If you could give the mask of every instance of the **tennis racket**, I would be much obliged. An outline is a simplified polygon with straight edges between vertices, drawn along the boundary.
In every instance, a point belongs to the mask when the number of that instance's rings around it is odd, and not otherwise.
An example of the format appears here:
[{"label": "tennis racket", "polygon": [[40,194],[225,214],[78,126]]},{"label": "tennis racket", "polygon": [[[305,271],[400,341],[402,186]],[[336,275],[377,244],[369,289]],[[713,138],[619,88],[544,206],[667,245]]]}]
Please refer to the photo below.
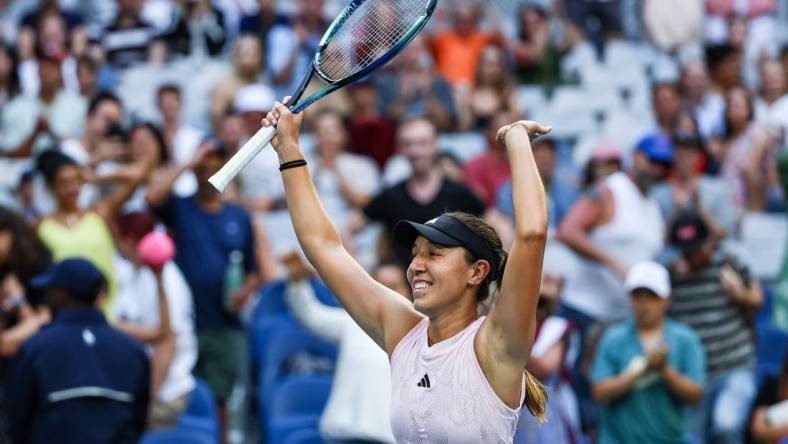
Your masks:
[{"label": "tennis racket", "polygon": [[[352,0],[328,28],[320,43],[312,61],[310,69],[287,106],[294,113],[299,113],[313,103],[329,94],[366,76],[386,63],[398,54],[425,26],[435,9],[438,0]],[[240,172],[275,136],[276,128],[261,128],[209,181],[220,193]],[[300,99],[315,76],[326,85],[302,101]]]}]

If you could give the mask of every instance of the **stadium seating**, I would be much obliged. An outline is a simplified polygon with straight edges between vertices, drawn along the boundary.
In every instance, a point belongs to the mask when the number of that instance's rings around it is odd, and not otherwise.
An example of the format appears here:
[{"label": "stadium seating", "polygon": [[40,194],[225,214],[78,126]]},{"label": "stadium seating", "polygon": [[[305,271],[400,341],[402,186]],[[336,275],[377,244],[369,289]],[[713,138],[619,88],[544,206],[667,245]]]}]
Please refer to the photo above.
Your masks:
[{"label": "stadium seating", "polygon": [[481,133],[473,132],[465,133],[448,133],[440,134],[438,140],[438,145],[441,152],[447,152],[452,154],[462,162],[467,162],[484,153],[487,148],[487,143],[484,137]]},{"label": "stadium seating", "polygon": [[319,431],[315,429],[303,429],[290,433],[282,442],[282,444],[324,444],[325,442],[322,438]]},{"label": "stadium seating", "polygon": [[273,332],[285,329],[302,329],[294,318],[288,314],[282,315],[264,316],[254,320],[250,328],[250,350],[253,366],[260,365],[262,359],[265,354]]},{"label": "stadium seating", "polygon": [[177,429],[170,430],[151,432],[144,435],[139,444],[217,444],[216,438],[202,431],[186,429]]},{"label": "stadium seating", "polygon": [[293,375],[285,380],[275,389],[268,426],[268,444],[282,443],[290,433],[307,428],[315,429],[330,394],[333,377],[329,375]]},{"label": "stadium seating", "polygon": [[761,284],[763,291],[763,302],[756,316],[755,322],[758,327],[759,328],[770,325],[772,321],[774,301],[774,289],[770,283],[762,280]]},{"label": "stadium seating", "polygon": [[333,379],[332,375],[292,375],[284,380],[276,389],[273,398],[271,413],[272,418],[298,415],[321,414],[330,394]]},{"label": "stadium seating", "polygon": [[196,379],[196,385],[193,391],[188,405],[185,411],[178,421],[177,430],[193,430],[205,432],[207,435],[219,438],[220,434],[220,429],[218,412],[216,406],[215,395],[205,382],[200,379]]},{"label": "stadium seating", "polygon": [[[258,380],[257,401],[262,424],[266,424],[273,398],[279,384],[289,376],[299,373],[330,373],[333,369],[333,365],[336,359],[337,350],[335,346],[311,335],[300,328],[286,328],[270,332],[268,345],[262,358]],[[306,365],[313,368],[298,368],[299,360],[303,363],[305,357]]]},{"label": "stadium seating", "polygon": [[528,116],[532,110],[544,108],[547,104],[547,98],[544,89],[539,86],[521,86],[518,90],[519,102]]},{"label": "stadium seating", "polygon": [[[282,315],[288,315],[289,309],[285,298],[286,280],[276,280],[265,285],[260,291],[260,298],[254,309],[253,320],[259,319],[265,316]],[[339,306],[339,304],[331,292],[322,281],[316,278],[311,278],[310,283],[316,296],[322,303],[333,306]]]},{"label": "stadium seating", "polygon": [[218,420],[218,412],[216,408],[216,401],[215,396],[210,387],[202,379],[196,378],[196,385],[194,390],[192,393],[190,401],[184,413],[186,415],[198,417],[209,418]]},{"label": "stadium seating", "polygon": [[779,374],[786,352],[788,352],[788,332],[786,332],[771,326],[760,326],[756,332],[757,364],[757,375],[759,384],[767,377]]},{"label": "stadium seating", "polygon": [[564,79],[569,80],[573,80],[580,79],[583,72],[590,69],[599,64],[596,51],[590,42],[579,42],[573,46],[570,52],[561,59],[561,74]]}]

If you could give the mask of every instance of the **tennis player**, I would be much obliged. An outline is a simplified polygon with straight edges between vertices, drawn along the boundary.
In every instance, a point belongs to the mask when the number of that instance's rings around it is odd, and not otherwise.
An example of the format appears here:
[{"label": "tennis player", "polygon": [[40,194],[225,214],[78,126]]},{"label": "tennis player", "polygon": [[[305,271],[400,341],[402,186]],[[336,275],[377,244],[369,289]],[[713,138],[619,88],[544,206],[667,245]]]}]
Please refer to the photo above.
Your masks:
[{"label": "tennis player", "polygon": [[[444,214],[424,224],[402,221],[394,227],[394,238],[412,248],[413,258],[406,274],[413,291],[413,303],[375,281],[343,247],[339,234],[320,203],[297,140],[303,116],[293,114],[279,101],[263,121],[264,126],[277,126],[277,137],[271,142],[278,153],[289,211],[301,247],[317,271],[358,324],[389,356],[392,368],[392,428],[398,443],[512,443],[520,408],[524,404],[536,417],[543,417],[546,400],[544,388],[524,369],[532,346],[547,229],[546,196],[531,151],[530,138],[551,131],[534,122],[522,121],[501,128],[497,137],[507,148],[512,171],[516,231],[517,235],[508,257],[496,232],[481,219],[462,213]],[[477,304],[489,297],[496,287],[496,301],[486,317],[477,315]]]}]

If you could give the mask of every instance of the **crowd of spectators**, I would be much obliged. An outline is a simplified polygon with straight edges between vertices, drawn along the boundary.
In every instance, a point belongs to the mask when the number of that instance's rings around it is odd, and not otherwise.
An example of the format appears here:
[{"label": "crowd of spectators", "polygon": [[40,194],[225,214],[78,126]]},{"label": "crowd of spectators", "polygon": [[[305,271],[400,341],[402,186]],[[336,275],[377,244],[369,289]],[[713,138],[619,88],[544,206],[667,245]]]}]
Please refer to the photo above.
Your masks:
[{"label": "crowd of spectators", "polygon": [[[441,0],[431,24],[393,61],[377,73],[316,103],[306,111],[304,147],[319,196],[353,254],[379,281],[407,297],[411,293],[404,274],[412,255],[388,239],[395,222],[404,219],[422,223],[451,210],[482,216],[498,230],[506,247],[512,243],[512,187],[506,151],[494,138],[499,127],[524,118],[553,126],[554,132],[533,142],[534,156],[548,195],[549,234],[535,343],[528,369],[549,388],[548,423],[539,425],[524,408],[515,443],[788,442],[788,421],[773,406],[788,400],[788,276],[783,257],[788,230],[784,220],[788,182],[788,0]],[[0,392],[0,442],[89,442],[135,442],[145,433],[175,427],[201,380],[215,393],[222,440],[232,442],[268,437],[264,408],[234,399],[255,397],[260,362],[248,362],[261,309],[274,286],[284,287],[285,309],[310,333],[340,347],[334,385],[320,428],[324,440],[388,442],[388,361],[342,309],[315,295],[312,273],[297,249],[274,151],[264,150],[221,195],[207,181],[256,131],[265,112],[297,86],[334,13],[344,5],[338,0],[29,0],[0,0],[0,374],[7,388]],[[151,232],[167,233],[175,247],[174,260],[157,265],[143,259],[137,245]],[[776,334],[782,347],[761,354],[761,337]],[[327,371],[318,358],[301,371]]]}]

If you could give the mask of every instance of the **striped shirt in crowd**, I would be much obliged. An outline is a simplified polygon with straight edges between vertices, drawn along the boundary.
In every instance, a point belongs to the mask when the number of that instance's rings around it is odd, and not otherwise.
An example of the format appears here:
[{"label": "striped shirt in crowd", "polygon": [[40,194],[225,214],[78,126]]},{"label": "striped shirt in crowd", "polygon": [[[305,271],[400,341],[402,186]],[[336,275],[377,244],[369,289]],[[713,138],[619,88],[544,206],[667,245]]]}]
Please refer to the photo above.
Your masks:
[{"label": "striped shirt in crowd", "polygon": [[671,318],[689,325],[697,332],[701,339],[707,356],[707,380],[712,381],[737,368],[752,368],[754,364],[754,333],[751,319],[726,293],[721,284],[721,270],[726,266],[730,266],[742,279],[745,284],[751,283],[749,269],[730,255],[718,254],[713,258],[710,266],[703,270],[680,275],[671,266],[671,277],[673,289],[673,298],[669,313]]}]

